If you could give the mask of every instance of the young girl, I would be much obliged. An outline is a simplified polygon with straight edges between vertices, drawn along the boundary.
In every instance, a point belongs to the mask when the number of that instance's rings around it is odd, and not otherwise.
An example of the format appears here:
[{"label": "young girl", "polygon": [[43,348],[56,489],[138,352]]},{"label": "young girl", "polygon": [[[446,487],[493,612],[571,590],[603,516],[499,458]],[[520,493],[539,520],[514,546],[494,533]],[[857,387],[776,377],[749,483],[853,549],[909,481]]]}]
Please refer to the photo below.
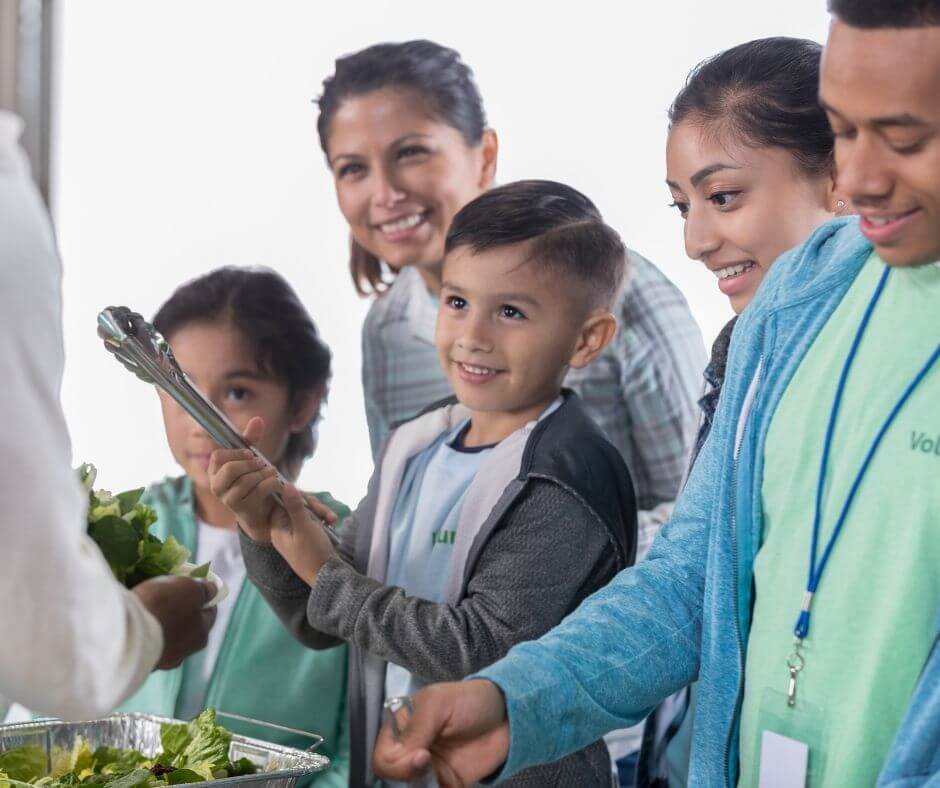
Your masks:
[{"label": "young girl", "polygon": [[[338,204],[352,234],[350,268],[358,293],[376,296],[366,319],[363,336],[363,384],[373,454],[392,425],[415,415],[430,404],[453,393],[436,357],[433,334],[440,288],[445,235],[457,210],[492,186],[496,173],[498,146],[496,132],[488,127],[482,100],[471,71],[455,50],[421,40],[395,44],[379,44],[337,60],[334,74],[324,81],[318,124],[319,140],[334,178]],[[598,363],[569,373],[565,383],[581,396],[590,415],[622,455],[633,476],[640,508],[640,556],[667,515],[683,478],[698,421],[696,402],[706,358],[700,333],[683,297],[658,269],[635,252],[628,252],[630,275],[615,309],[619,332]]]},{"label": "young girl", "polygon": [[[150,487],[144,498],[160,515],[152,531],[163,539],[171,535],[192,551],[193,560],[210,565],[228,586],[229,596],[221,602],[207,649],[187,659],[179,669],[155,673],[121,709],[189,719],[207,707],[322,735],[325,739],[322,751],[333,764],[316,784],[338,788],[348,782],[348,732],[345,709],[347,650],[344,646],[318,652],[308,650],[292,639],[246,576],[234,514],[210,492],[207,473],[209,456],[218,445],[176,402],[161,392],[160,396],[169,448],[185,474]],[[263,418],[269,429],[257,447],[292,480],[315,448],[316,428],[330,375],[330,353],[294,292],[278,274],[262,268],[226,268],[217,270],[181,286],[159,310],[153,323],[168,341],[180,365],[196,386],[240,429],[254,416]],[[301,748],[310,747],[311,739],[223,718],[219,721],[236,732]]]},{"label": "young girl", "polygon": [[[715,272],[719,289],[727,296],[738,315],[748,306],[771,265],[781,254],[803,241],[814,229],[847,207],[836,193],[833,165],[833,136],[826,117],[817,100],[821,47],[813,41],[785,38],[756,40],[724,51],[696,67],[669,110],[670,128],[667,145],[667,181],[675,205],[683,219],[687,255]],[[686,711],[693,688],[679,694],[654,712],[644,740],[638,785],[686,785],[692,714]],[[696,443],[696,455],[708,435],[724,379],[725,365],[735,321],[734,317],[717,337],[705,375],[708,389],[701,400],[702,423]]]}]

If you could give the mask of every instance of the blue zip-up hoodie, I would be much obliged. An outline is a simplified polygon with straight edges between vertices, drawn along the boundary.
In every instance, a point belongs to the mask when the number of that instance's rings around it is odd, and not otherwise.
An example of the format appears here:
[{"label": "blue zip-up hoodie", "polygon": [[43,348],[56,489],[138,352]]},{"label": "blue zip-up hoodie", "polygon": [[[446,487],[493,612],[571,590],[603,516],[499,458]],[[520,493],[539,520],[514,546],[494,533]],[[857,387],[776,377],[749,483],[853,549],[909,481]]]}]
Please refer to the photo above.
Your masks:
[{"label": "blue zip-up hoodie", "polygon": [[[761,495],[765,438],[778,403],[799,364],[872,252],[854,220],[839,219],[822,226],[801,246],[784,255],[771,269],[759,293],[736,325],[724,387],[712,429],[669,522],[657,538],[645,562],[620,573],[610,585],[590,597],[558,627],[539,640],[517,646],[503,659],[478,675],[496,682],[505,693],[512,736],[510,755],[500,779],[535,763],[552,761],[613,730],[639,721],[664,697],[698,678],[699,688],[689,776],[690,786],[734,786],[738,778],[738,736],[746,647],[751,619],[753,567],[763,528]],[[878,781],[881,786],[940,786],[940,649],[936,641]]]}]

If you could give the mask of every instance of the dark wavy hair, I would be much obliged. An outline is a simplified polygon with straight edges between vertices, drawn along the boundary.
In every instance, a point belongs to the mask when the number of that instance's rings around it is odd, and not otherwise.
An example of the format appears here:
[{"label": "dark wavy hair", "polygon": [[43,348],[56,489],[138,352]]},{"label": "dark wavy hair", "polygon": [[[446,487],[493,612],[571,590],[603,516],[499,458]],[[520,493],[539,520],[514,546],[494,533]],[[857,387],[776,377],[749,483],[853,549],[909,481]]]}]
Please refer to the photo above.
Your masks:
[{"label": "dark wavy hair", "polygon": [[445,243],[445,255],[465,245],[475,254],[496,247],[529,242],[526,261],[546,270],[555,272],[584,287],[590,307],[602,306],[610,308],[619,295],[626,269],[626,249],[619,235],[606,224],[593,202],[582,193],[564,184],[545,180],[523,180],[491,189],[465,205],[452,220]]},{"label": "dark wavy hair", "polygon": [[940,25],[940,0],[830,0],[829,11],[848,25],[865,29],[890,28],[909,28]]},{"label": "dark wavy hair", "polygon": [[[291,399],[298,393],[322,388],[325,397],[331,373],[331,352],[320,337],[315,324],[291,287],[279,274],[267,268],[230,266],[217,269],[181,285],[156,313],[153,322],[156,329],[169,340],[175,332],[190,324],[198,322],[227,321],[244,335],[254,349],[258,367],[287,384]],[[287,477],[296,478],[304,462],[315,450],[318,413],[303,430],[290,436],[281,465]]]},{"label": "dark wavy hair", "polygon": [[818,101],[818,92],[822,46],[810,40],[781,37],[756,40],[733,47],[702,62],[692,70],[668,112],[671,126],[686,121],[703,124],[721,134],[729,133],[747,144],[759,147],[777,147],[789,151],[805,174],[814,176],[829,173],[833,168],[834,138],[826,116]]},{"label": "dark wavy hair", "polygon": [[[457,51],[427,40],[413,40],[401,43],[380,43],[336,60],[334,74],[324,79],[322,92],[317,102],[319,109],[317,127],[321,147],[326,154],[331,123],[336,112],[347,99],[382,89],[393,88],[415,94],[435,118],[459,131],[469,146],[480,143],[487,125],[482,99],[470,68],[464,63]],[[349,270],[359,295],[368,295],[381,292],[389,286],[380,260],[351,239]]]}]

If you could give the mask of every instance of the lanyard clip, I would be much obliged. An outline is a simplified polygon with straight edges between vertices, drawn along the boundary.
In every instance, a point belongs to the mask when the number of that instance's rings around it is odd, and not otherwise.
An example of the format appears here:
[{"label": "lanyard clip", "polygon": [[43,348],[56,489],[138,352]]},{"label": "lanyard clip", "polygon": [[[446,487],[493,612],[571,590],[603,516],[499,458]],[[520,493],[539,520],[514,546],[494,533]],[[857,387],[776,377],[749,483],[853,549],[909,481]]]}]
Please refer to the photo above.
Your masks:
[{"label": "lanyard clip", "polygon": [[798,636],[794,642],[794,646],[793,651],[786,661],[789,673],[789,679],[787,693],[787,706],[793,708],[796,704],[797,675],[804,668],[805,662],[804,658],[801,652],[802,646],[802,639]]}]

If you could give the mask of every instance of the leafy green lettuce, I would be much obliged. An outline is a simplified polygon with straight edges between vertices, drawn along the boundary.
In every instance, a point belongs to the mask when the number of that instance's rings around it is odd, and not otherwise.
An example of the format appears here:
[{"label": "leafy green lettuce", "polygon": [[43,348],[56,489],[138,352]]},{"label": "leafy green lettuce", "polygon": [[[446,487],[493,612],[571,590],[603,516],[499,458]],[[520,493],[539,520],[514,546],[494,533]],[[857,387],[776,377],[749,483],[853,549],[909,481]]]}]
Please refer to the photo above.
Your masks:
[{"label": "leafy green lettuce", "polygon": [[21,745],[0,754],[0,772],[4,773],[7,778],[27,782],[39,779],[47,775],[48,763],[46,751],[38,745]]},{"label": "leafy green lettuce", "polygon": [[166,724],[161,727],[161,742],[164,748],[164,754],[173,754],[172,766],[181,769],[188,769],[197,773],[213,775],[219,772],[226,771],[230,763],[228,755],[231,742],[231,734],[224,728],[216,724],[216,714],[214,709],[206,709],[182,730],[183,726]]},{"label": "leafy green lettuce", "polygon": [[[189,558],[189,551],[171,536],[164,541],[150,533],[150,528],[157,519],[156,511],[140,501],[145,488],[131,490],[114,495],[107,491],[93,489],[97,473],[92,465],[85,463],[79,469],[79,478],[89,497],[87,530],[102,552],[117,579],[129,588],[152,577],[179,573],[181,565]],[[209,569],[200,567],[198,577],[204,577]]]},{"label": "leafy green lettuce", "polygon": [[59,748],[54,749],[51,760],[51,777],[58,778],[74,772],[80,779],[93,773],[94,756],[85,739],[79,738],[74,743],[71,749]]},{"label": "leafy green lettuce", "polygon": [[49,759],[43,748],[35,745],[22,745],[0,753],[0,788],[24,788],[23,784],[45,788],[151,788],[200,782],[255,773],[258,768],[249,759],[243,758],[233,763],[229,759],[231,733],[216,723],[215,709],[207,709],[190,723],[161,725],[161,752],[151,759],[134,750],[103,746],[92,751],[84,739],[78,738],[70,748],[54,748]]}]

